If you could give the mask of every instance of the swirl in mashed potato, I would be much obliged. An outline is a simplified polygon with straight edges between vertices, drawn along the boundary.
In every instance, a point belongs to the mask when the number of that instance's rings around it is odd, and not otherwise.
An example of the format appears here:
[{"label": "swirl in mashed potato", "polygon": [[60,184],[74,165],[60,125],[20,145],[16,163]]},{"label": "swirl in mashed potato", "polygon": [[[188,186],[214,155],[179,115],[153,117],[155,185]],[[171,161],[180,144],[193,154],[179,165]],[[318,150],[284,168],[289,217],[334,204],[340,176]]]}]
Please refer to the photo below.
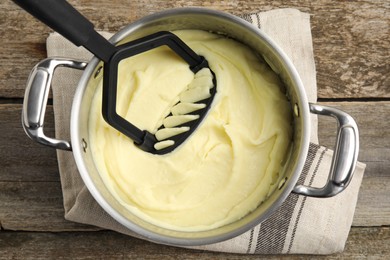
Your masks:
[{"label": "swirl in mashed potato", "polygon": [[[281,83],[277,76],[252,50],[238,42],[219,35],[197,30],[183,30],[174,32],[200,55],[205,57],[216,76],[217,84],[217,93],[209,112],[195,132],[180,146],[171,153],[164,155],[154,155],[143,151],[136,147],[130,139],[108,125],[101,116],[101,85],[97,90],[91,107],[89,126],[90,144],[95,162],[102,178],[110,191],[124,207],[134,214],[156,225],[174,230],[189,231],[209,230],[238,220],[256,208],[274,189],[279,179],[282,165],[286,158],[292,134],[290,105],[286,97]],[[118,74],[118,97],[117,112],[138,127],[155,133],[166,113],[177,101],[177,97],[194,78],[187,64],[167,48],[161,47],[121,61]]]}]

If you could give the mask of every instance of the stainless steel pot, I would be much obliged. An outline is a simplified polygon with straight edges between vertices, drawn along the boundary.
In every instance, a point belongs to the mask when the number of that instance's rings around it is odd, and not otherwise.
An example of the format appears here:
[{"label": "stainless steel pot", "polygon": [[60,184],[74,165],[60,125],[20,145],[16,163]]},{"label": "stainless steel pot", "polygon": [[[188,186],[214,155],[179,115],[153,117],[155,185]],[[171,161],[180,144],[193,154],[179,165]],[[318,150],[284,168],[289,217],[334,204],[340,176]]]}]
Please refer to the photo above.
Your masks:
[{"label": "stainless steel pot", "polygon": [[[356,163],[359,148],[358,131],[355,121],[347,114],[337,109],[308,103],[305,91],[298,74],[293,65],[286,55],[276,44],[257,28],[237,17],[224,13],[212,10],[197,8],[182,8],[157,13],[144,18],[124,28],[109,40],[113,43],[121,43],[162,30],[199,29],[220,33],[237,40],[249,46],[259,54],[281,78],[284,83],[294,114],[293,123],[294,129],[293,146],[286,170],[283,174],[284,178],[275,192],[255,210],[236,222],[213,230],[198,232],[183,232],[170,230],[155,226],[137,217],[129,212],[115,200],[104,184],[94,163],[91,152],[88,148],[89,139],[88,132],[88,116],[93,95],[96,87],[102,76],[101,69],[103,64],[95,57],[87,64],[83,62],[60,59],[47,59],[36,65],[30,76],[24,100],[22,120],[26,133],[33,139],[40,143],[59,149],[72,150],[80,173],[89,191],[104,210],[120,223],[129,229],[150,240],[166,244],[183,245],[197,245],[214,243],[234,237],[246,231],[265,220],[278,208],[291,192],[312,197],[326,197],[333,196],[345,189],[351,180]],[[310,131],[310,113],[331,116],[337,120],[338,124],[337,138],[333,160],[327,183],[321,188],[308,187],[296,184],[305,162],[308,151]],[[43,130],[44,116],[47,99],[53,73],[57,66],[64,66],[84,70],[74,97],[71,116],[71,142],[45,137]]]}]

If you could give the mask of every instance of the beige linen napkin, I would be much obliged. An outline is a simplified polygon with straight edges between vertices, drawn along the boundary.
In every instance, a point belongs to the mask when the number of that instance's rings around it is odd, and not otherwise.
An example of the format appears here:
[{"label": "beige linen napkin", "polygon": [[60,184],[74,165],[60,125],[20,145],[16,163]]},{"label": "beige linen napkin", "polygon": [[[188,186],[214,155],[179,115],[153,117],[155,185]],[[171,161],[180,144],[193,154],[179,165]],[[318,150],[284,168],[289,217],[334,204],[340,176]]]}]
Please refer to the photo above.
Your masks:
[{"label": "beige linen napkin", "polygon": [[[303,253],[310,254],[328,254],[342,251],[344,247],[351,225],[357,200],[358,192],[364,171],[365,165],[358,162],[353,179],[347,189],[335,197],[323,199],[305,197],[291,194],[279,209],[268,219],[251,230],[237,237],[224,242],[194,248],[216,251],[227,252],[257,254]],[[310,102],[316,102],[317,96],[315,72],[310,26],[309,15],[294,9],[281,9],[243,16],[245,19],[259,27],[281,46],[293,62],[297,69],[305,86]],[[64,200],[65,218],[72,221],[93,225],[133,236],[137,236],[115,221],[101,208],[89,193],[79,174],[71,152],[57,151]],[[68,69],[60,68],[55,75],[53,83],[53,97],[55,120],[56,138],[70,139],[69,128],[71,105],[74,92],[82,72]],[[317,118],[312,116],[312,123],[311,142],[307,159],[298,183],[313,186],[323,186],[327,179],[332,157],[332,151],[318,145],[317,132]],[[56,56],[87,60],[92,57],[85,49],[76,47],[58,34],[52,33],[47,40],[47,51],[49,57]],[[106,38],[112,34],[103,33]]]}]

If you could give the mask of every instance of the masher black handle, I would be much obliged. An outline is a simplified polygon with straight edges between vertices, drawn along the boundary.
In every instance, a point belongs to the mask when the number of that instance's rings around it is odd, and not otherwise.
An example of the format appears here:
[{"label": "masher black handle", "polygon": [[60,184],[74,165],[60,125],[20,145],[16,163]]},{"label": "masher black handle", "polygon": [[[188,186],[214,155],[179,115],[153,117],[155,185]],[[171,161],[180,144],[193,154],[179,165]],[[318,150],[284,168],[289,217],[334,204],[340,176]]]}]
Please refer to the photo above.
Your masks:
[{"label": "masher black handle", "polygon": [[64,0],[12,0],[17,4],[38,19],[53,29],[78,46],[83,46],[96,56],[107,63],[115,51],[115,47],[98,33],[94,29],[94,25],[74,8],[74,7]]}]

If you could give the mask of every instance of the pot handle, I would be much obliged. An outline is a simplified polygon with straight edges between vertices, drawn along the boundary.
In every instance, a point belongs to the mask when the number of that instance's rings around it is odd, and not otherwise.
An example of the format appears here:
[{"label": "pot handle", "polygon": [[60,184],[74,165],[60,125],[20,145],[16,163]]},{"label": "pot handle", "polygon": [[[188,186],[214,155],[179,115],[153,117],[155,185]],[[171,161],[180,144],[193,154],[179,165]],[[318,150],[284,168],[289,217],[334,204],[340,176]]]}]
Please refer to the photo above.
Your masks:
[{"label": "pot handle", "polygon": [[22,114],[22,125],[27,135],[33,140],[44,145],[64,150],[72,150],[71,145],[69,141],[60,140],[48,137],[45,135],[43,130],[45,113],[46,109],[49,92],[54,72],[57,67],[68,67],[82,70],[87,66],[87,62],[76,61],[59,58],[48,58],[38,63],[32,70],[28,79],[24,98]]},{"label": "pot handle", "polygon": [[351,181],[357,161],[359,146],[358,128],[354,119],[346,113],[338,109],[316,104],[309,103],[310,111],[311,113],[320,115],[331,116],[335,118],[338,122],[337,137],[328,180],[324,187],[320,188],[311,187],[300,185],[295,186],[293,192],[302,195],[313,197],[331,197],[339,193],[345,189]]}]

